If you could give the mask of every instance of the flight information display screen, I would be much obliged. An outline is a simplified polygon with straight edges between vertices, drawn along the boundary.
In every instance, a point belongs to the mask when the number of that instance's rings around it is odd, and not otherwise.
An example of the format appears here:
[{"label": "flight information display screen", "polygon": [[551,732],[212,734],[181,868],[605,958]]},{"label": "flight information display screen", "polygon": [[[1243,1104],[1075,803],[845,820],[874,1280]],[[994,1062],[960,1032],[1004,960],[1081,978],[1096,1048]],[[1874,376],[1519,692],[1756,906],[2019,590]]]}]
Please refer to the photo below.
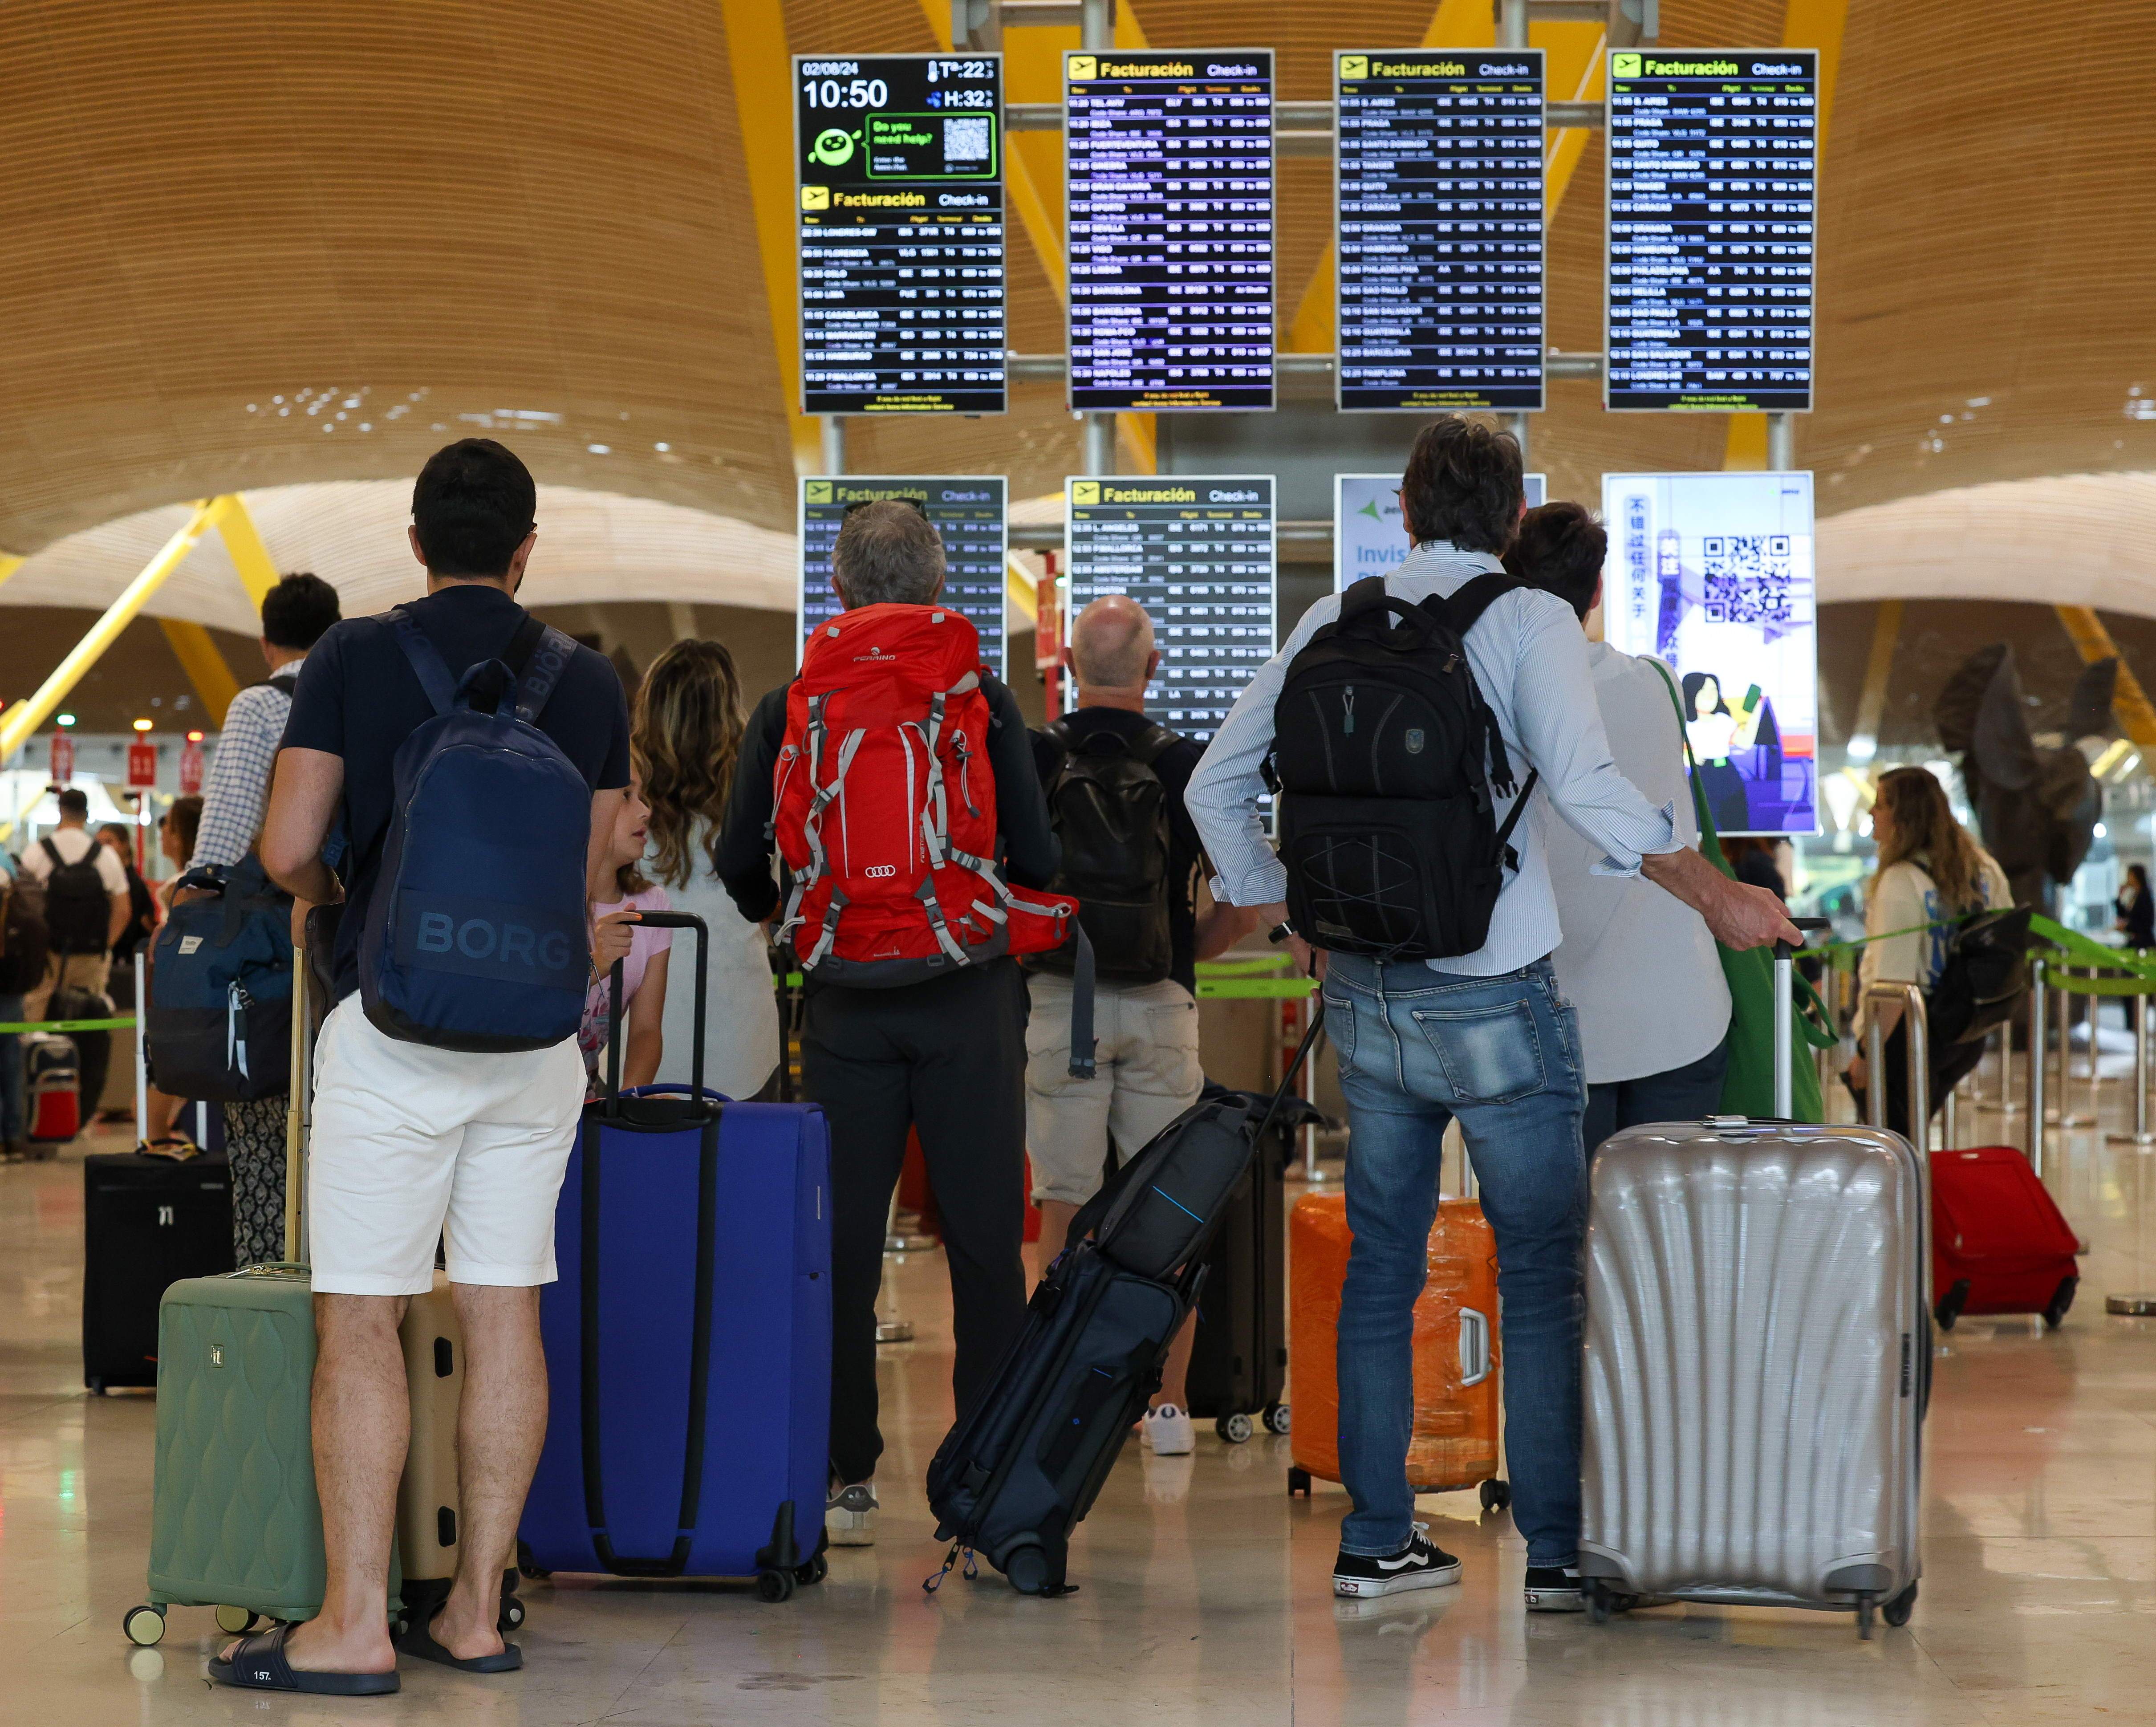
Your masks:
[{"label": "flight information display screen", "polygon": [[993,54],[794,58],[803,412],[808,414],[1000,413],[1006,409],[1006,304],[1000,56]]},{"label": "flight information display screen", "polygon": [[1081,410],[1270,409],[1274,405],[1275,239],[1272,51],[1234,50],[1065,54],[1066,230],[1069,265],[1068,345],[1070,407]]},{"label": "flight information display screen", "polygon": [[[1388,575],[1405,560],[1409,547],[1399,495],[1401,476],[1396,472],[1387,474],[1339,473],[1335,475],[1334,549],[1334,588],[1341,592],[1355,581],[1369,575]],[[1547,478],[1543,473],[1529,472],[1522,476],[1527,507],[1539,508],[1547,500]]]},{"label": "flight information display screen", "polygon": [[1342,410],[1465,409],[1539,410],[1544,407],[1543,54],[1538,49],[1500,53],[1340,52],[1336,57],[1338,141],[1336,157],[1337,404]]},{"label": "flight information display screen", "polygon": [[1072,478],[1065,485],[1070,616],[1104,594],[1127,594],[1143,605],[1152,619],[1163,662],[1147,696],[1150,717],[1202,743],[1208,741],[1273,650],[1276,613],[1275,487],[1273,477]]},{"label": "flight information display screen", "polygon": [[1609,409],[1808,410],[1812,407],[1817,69],[1816,49],[1615,52],[1609,54],[1605,400]]},{"label": "flight information display screen", "polygon": [[797,644],[841,609],[831,584],[834,547],[846,516],[867,503],[892,499],[902,500],[921,510],[942,537],[947,563],[942,599],[973,621],[979,635],[983,661],[1000,676],[1007,674],[1004,594],[1007,545],[1007,481],[1003,476],[861,476],[805,477],[801,483],[799,535],[802,578],[797,602]]}]

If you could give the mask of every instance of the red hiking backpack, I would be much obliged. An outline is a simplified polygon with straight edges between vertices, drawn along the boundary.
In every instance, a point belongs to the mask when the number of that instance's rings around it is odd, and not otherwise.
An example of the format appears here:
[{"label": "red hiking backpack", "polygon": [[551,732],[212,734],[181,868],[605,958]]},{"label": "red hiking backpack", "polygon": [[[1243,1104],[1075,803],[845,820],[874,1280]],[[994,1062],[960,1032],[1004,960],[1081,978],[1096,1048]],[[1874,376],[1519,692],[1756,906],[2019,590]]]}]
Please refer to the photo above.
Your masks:
[{"label": "red hiking backpack", "polygon": [[1074,898],[1011,889],[995,861],[997,794],[986,748],[991,718],[974,625],[954,609],[884,603],[850,611],[817,627],[788,694],[786,732],[775,767],[773,837],[795,883],[780,938],[792,938],[803,968],[826,980],[873,988],[905,984],[1004,955],[1044,952],[1061,945],[1076,921]]}]

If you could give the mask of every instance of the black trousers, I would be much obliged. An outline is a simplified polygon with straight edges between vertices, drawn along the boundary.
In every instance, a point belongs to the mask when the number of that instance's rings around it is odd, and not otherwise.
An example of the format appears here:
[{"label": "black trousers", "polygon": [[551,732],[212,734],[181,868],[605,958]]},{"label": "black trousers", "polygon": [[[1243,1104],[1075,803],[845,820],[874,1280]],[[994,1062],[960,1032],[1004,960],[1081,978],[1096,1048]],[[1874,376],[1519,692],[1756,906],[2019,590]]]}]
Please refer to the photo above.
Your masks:
[{"label": "black trousers", "polygon": [[1023,1325],[1025,1298],[1023,1264],[1025,1032],[1029,1007],[1023,976],[1014,960],[999,959],[979,969],[896,989],[812,988],[807,995],[802,1042],[803,1085],[808,1098],[824,1107],[830,1130],[834,1334],[830,1452],[834,1475],[849,1484],[872,1476],[880,1453],[875,1334],[888,1207],[901,1168],[909,1125],[917,1128],[942,1227],[952,1288],[956,1350],[952,1386],[956,1408],[964,1410]]}]

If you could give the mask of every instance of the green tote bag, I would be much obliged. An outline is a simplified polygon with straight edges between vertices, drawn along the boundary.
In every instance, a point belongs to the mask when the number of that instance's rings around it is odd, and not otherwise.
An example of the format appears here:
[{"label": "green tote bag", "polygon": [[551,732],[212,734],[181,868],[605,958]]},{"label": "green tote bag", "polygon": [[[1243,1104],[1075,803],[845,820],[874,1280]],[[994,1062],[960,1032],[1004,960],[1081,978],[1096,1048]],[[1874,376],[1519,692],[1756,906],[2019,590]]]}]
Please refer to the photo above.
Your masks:
[{"label": "green tote bag", "polygon": [[[1727,1064],[1721,1102],[1723,1113],[1771,1118],[1774,1110],[1774,965],[1771,947],[1740,951],[1717,943],[1732,1000],[1732,1016],[1727,1041]],[[1823,1099],[1810,1051],[1833,1046],[1839,1041],[1820,997],[1802,974],[1792,972],[1795,996],[1791,1019],[1792,1120],[1817,1123],[1824,1119]],[[1701,854],[1732,881],[1736,875],[1727,858],[1693,759],[1677,689],[1666,668],[1653,661],[1669,690],[1684,743],[1689,782],[1701,835]]]}]

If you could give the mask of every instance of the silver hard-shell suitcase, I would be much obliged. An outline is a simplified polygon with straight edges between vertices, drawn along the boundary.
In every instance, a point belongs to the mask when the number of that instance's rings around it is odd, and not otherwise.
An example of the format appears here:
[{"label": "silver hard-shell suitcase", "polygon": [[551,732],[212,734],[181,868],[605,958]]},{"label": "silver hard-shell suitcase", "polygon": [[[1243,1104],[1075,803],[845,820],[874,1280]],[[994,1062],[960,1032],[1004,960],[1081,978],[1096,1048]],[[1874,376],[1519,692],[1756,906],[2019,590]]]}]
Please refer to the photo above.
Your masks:
[{"label": "silver hard-shell suitcase", "polygon": [[[1583,1533],[1579,1563],[1594,1617],[1653,1598],[1855,1611],[1867,1637],[1875,1611],[1904,1623],[1917,1592],[1920,1431],[1929,1367],[1925,1169],[1908,1141],[1881,1128],[1763,1123],[1725,1117],[1630,1128],[1604,1143],[1592,1173],[1584,1360]],[[1778,950],[1777,984],[1786,995],[1789,964]],[[1909,1038],[1913,1067],[1924,1040]]]}]

